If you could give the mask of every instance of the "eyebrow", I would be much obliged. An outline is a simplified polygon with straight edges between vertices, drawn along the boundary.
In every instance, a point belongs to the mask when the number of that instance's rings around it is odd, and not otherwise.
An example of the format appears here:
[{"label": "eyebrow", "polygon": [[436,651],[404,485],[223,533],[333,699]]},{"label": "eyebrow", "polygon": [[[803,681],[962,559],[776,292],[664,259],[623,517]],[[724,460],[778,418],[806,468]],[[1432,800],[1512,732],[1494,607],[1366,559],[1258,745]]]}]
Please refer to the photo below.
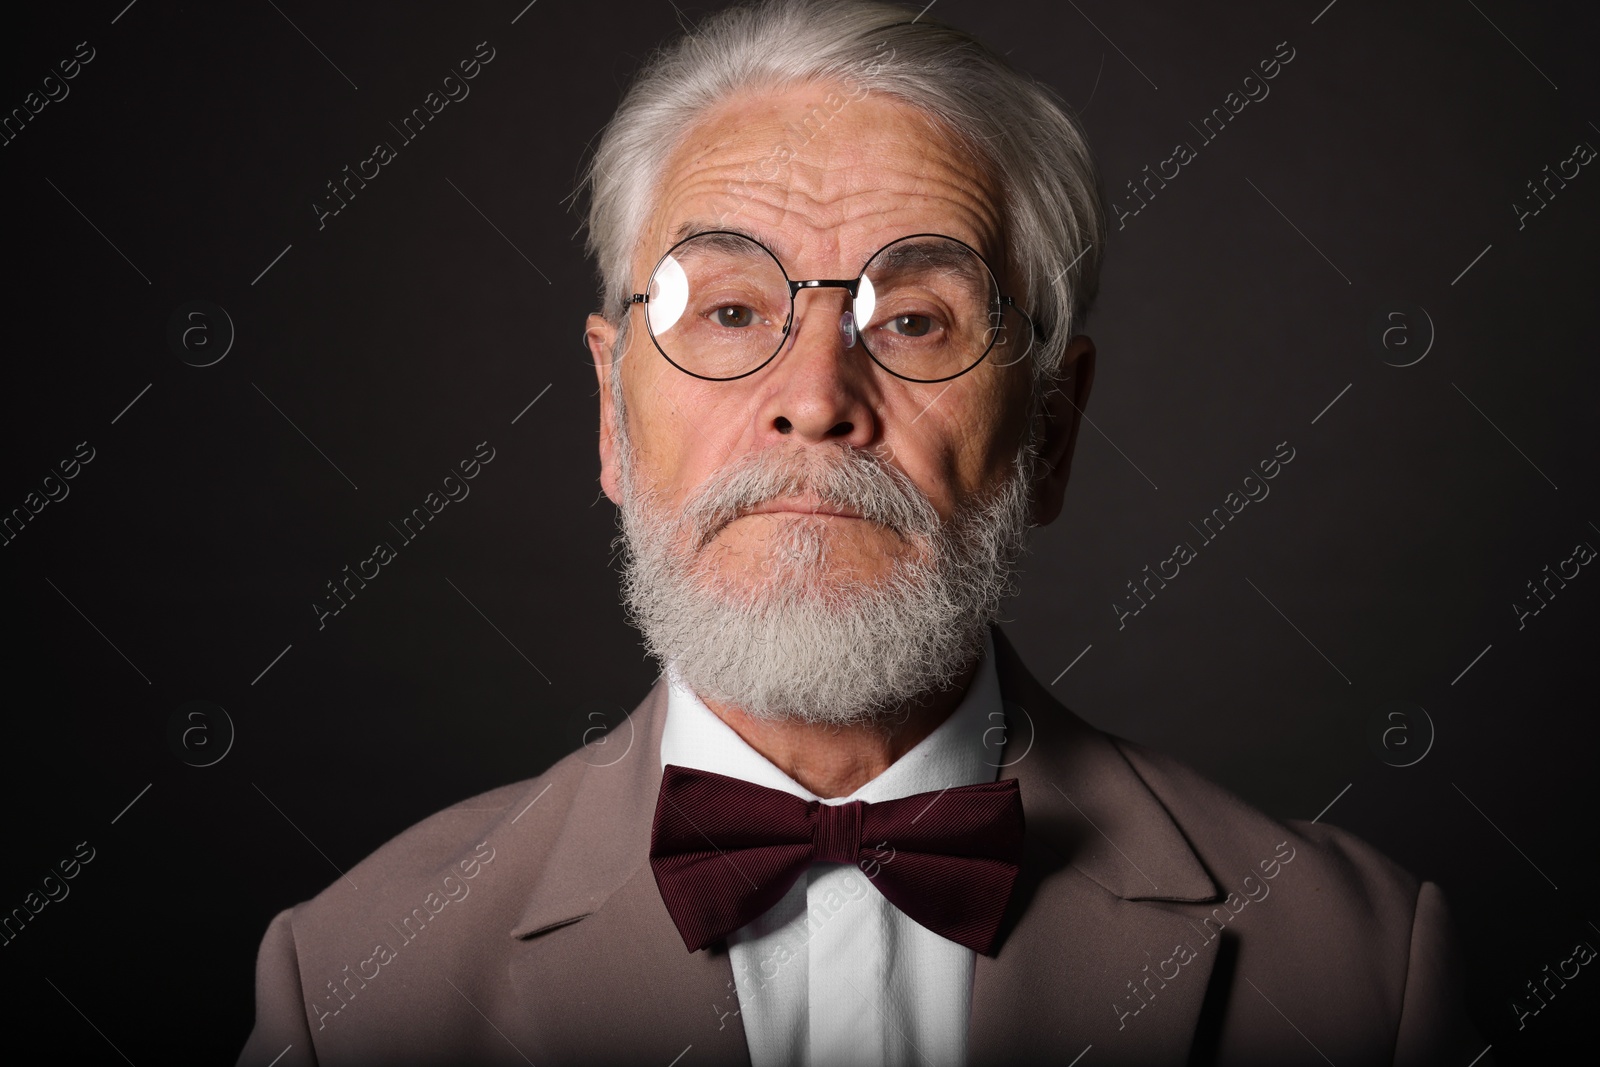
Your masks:
[{"label": "eyebrow", "polygon": [[[691,238],[703,238],[698,247],[724,253],[767,259],[767,254],[760,249],[767,247],[766,243],[742,230],[712,228],[692,221],[679,226],[672,236],[674,247]],[[751,242],[762,247],[755,247]]]},{"label": "eyebrow", "polygon": [[883,270],[890,271],[912,268],[925,268],[929,267],[951,273],[976,275],[976,265],[968,249],[929,237],[903,240],[883,251],[878,262]]},{"label": "eyebrow", "polygon": [[700,220],[690,219],[679,225],[670,235],[671,243],[676,244],[693,237],[708,233],[731,233],[770,248],[769,242],[736,226],[717,224],[713,225]]},{"label": "eyebrow", "polygon": [[[879,265],[885,270],[898,270],[914,265],[949,271],[956,265],[964,261],[964,250],[938,242],[936,237],[931,235],[921,238],[899,238],[887,251],[879,250],[883,255]],[[746,239],[771,250],[771,241],[734,225],[713,224],[697,219],[689,219],[678,225],[670,234],[670,241],[675,245],[691,238],[709,234],[729,234]],[[717,241],[718,251],[746,252],[753,251],[737,240]],[[773,249],[772,254],[782,262],[782,257]]]}]

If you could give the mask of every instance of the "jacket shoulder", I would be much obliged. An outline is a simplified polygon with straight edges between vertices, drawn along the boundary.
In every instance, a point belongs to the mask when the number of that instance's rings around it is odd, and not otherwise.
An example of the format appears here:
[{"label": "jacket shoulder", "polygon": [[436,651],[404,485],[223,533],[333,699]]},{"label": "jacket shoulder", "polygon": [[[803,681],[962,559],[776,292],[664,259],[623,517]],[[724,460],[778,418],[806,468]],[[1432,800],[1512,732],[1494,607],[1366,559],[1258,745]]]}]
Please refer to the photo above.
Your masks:
[{"label": "jacket shoulder", "polygon": [[[1408,1064],[1467,1061],[1483,1045],[1466,1013],[1459,985],[1459,956],[1444,894],[1353,833],[1319,821],[1274,819],[1178,760],[1113,736],[1112,742],[1169,814],[1219,888],[1222,901],[1165,905],[1189,919],[1201,947],[1219,937],[1218,952],[1228,952],[1225,983],[1248,979],[1285,1016],[1319,1028],[1319,1048],[1334,1062],[1390,1062]],[[1247,1021],[1248,1010],[1227,1008],[1206,1033],[1220,1063],[1258,1052],[1259,1034]],[[1253,999],[1234,991],[1227,1000],[1245,1005]]]},{"label": "jacket shoulder", "polygon": [[1246,876],[1259,885],[1268,872],[1294,867],[1302,916],[1318,912],[1328,921],[1362,924],[1369,938],[1378,933],[1403,959],[1422,883],[1413,874],[1357,835],[1327,823],[1271,817],[1181,761],[1122,738],[1110,738],[1168,812],[1224,893],[1247,891],[1240,886]]},{"label": "jacket shoulder", "polygon": [[[577,752],[571,753],[539,775],[468,797],[415,823],[384,843],[314,896],[288,909],[286,919],[308,978],[330,964],[336,972],[349,958],[370,955],[375,941],[390,935],[404,939],[420,925],[454,927],[457,935],[468,933],[458,925],[465,920],[474,930],[510,929],[525,900],[522,890],[537,879],[565,823],[566,811],[584,768]],[[476,902],[464,908],[457,907],[470,893]],[[451,912],[463,912],[461,919],[451,919]]]},{"label": "jacket shoulder", "polygon": [[470,974],[506,952],[512,928],[526,903],[527,886],[539,877],[568,816],[572,798],[585,766],[578,750],[537,776],[483,792],[440,810],[397,834],[313,897],[277,915],[264,939],[258,967],[258,1018],[251,1046],[298,1034],[310,1037],[317,1047],[360,1047],[386,1028],[399,1035],[416,1022],[409,991],[423,972]]},{"label": "jacket shoulder", "polygon": [[[538,867],[541,840],[559,829],[559,820],[521,818],[536,801],[541,809],[559,808],[585,767],[574,751],[540,774],[471,796],[427,816],[389,839],[315,896],[290,910],[297,923],[310,915],[331,910],[349,914],[351,909],[368,910],[396,893],[423,884],[437,886],[444,876],[464,877],[469,857],[492,852],[496,858],[479,863],[503,864],[508,857],[493,847],[515,824],[518,840],[514,865]],[[359,886],[357,893],[345,892]]]}]

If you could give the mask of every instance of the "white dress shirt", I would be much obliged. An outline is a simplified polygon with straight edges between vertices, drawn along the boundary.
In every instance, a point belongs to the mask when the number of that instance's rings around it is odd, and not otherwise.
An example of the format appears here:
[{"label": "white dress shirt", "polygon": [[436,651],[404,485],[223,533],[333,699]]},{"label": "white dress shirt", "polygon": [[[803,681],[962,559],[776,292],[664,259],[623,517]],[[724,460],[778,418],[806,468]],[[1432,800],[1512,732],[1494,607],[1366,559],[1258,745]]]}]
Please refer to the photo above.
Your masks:
[{"label": "white dress shirt", "polygon": [[[975,952],[916,923],[883,897],[863,868],[854,864],[815,863],[773,908],[727,937],[741,1017],[753,1067],[958,1067],[965,1064]],[[985,732],[1005,725],[991,637],[987,637],[983,659],[962,702],[940,726],[878,776],[844,798],[818,798],[755,750],[669,673],[668,711],[661,744],[661,762],[727,775],[831,805],[858,800],[873,802],[997,780],[1002,747],[985,744]]]}]

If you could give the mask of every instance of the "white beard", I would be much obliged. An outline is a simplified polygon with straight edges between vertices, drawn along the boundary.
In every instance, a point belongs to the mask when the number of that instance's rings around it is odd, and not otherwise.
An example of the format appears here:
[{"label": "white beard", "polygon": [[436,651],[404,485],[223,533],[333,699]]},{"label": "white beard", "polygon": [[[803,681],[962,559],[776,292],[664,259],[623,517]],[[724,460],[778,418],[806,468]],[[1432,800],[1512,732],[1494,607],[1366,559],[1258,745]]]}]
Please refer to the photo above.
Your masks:
[{"label": "white beard", "polygon": [[[624,603],[648,650],[678,682],[704,699],[724,702],[758,719],[832,725],[888,723],[908,700],[946,688],[977,661],[1003,598],[1015,592],[1013,573],[1031,524],[1031,487],[1039,464],[1037,444],[1031,436],[1019,450],[1008,479],[984,502],[966,505],[945,523],[907,475],[874,453],[841,445],[759,450],[735,459],[697,488],[681,508],[663,507],[653,489],[639,485],[617,379],[612,375],[617,420]],[[871,582],[829,574],[830,525],[850,520],[789,517],[769,545],[758,576],[719,572],[715,535],[742,512],[769,499],[803,493],[854,511],[897,532],[908,551],[888,557],[888,572]]]}]

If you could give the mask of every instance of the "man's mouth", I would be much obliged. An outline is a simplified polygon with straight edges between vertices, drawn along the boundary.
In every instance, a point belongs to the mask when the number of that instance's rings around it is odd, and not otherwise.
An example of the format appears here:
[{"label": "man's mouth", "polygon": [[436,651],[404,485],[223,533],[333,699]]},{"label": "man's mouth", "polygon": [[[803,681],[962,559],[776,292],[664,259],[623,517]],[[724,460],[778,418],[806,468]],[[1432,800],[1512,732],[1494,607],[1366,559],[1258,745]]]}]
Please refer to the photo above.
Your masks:
[{"label": "man's mouth", "polygon": [[767,514],[793,514],[856,519],[863,519],[861,512],[846,506],[826,503],[815,497],[781,497],[741,510],[739,517]]},{"label": "man's mouth", "polygon": [[[815,495],[774,497],[755,505],[740,508],[732,515],[725,514],[703,532],[696,542],[696,551],[704,549],[734,523],[741,519],[757,515],[788,516],[797,518],[814,517],[867,521],[860,511],[849,506],[825,502]],[[899,533],[897,529],[888,527],[892,532]]]}]

